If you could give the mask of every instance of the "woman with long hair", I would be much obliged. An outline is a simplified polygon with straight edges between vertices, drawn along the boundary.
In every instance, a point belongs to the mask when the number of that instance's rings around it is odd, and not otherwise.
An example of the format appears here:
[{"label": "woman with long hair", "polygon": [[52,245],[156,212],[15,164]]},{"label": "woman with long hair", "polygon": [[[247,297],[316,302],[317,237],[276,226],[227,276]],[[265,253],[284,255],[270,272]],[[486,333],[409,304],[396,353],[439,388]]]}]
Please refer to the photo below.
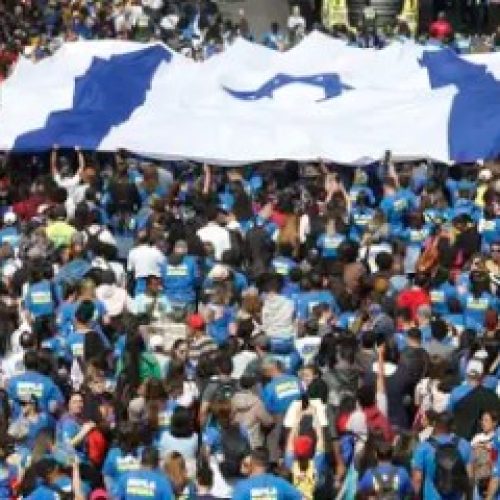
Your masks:
[{"label": "woman with long hair", "polygon": [[165,471],[171,482],[174,492],[176,500],[194,500],[196,497],[196,489],[194,483],[189,478],[185,460],[182,454],[176,451],[172,451],[167,457],[165,461]]},{"label": "woman with long hair", "polygon": [[102,472],[106,488],[114,497],[117,492],[118,482],[121,476],[126,472],[139,469],[140,465],[140,458],[139,447],[143,444],[141,431],[138,425],[128,422],[121,422],[118,426],[116,434],[116,444],[110,448],[107,454],[102,468]]}]

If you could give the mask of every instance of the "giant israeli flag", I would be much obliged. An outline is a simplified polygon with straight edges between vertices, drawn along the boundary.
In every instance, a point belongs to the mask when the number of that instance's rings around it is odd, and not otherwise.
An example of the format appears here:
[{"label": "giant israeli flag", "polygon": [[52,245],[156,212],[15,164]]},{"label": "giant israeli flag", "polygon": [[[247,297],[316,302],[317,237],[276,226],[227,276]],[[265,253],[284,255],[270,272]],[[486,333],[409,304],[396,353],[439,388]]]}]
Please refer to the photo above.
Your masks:
[{"label": "giant israeli flag", "polygon": [[388,148],[398,155],[425,156],[444,161],[468,161],[497,157],[500,153],[500,53],[461,57],[448,50],[418,46],[412,43],[395,43],[379,51],[358,49],[314,32],[293,50],[281,53],[240,40],[225,52],[202,63],[196,63],[159,44],[146,45],[117,41],[81,42],[66,44],[52,57],[36,63],[21,59],[12,76],[1,86],[0,129],[0,149],[22,151],[45,150],[55,144],[101,150],[127,149],[141,154],[164,158],[186,158],[223,164],[233,164],[276,159],[314,160],[321,159],[350,163],[363,157],[380,158]]}]

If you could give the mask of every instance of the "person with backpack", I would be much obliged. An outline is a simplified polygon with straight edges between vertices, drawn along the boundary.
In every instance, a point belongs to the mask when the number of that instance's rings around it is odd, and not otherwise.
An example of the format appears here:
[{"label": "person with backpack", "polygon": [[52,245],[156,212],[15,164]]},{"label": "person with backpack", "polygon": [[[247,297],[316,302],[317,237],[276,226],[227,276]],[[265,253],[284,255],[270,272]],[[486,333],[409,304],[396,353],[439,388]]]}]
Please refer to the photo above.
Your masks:
[{"label": "person with backpack", "polygon": [[246,429],[232,419],[232,409],[230,401],[226,400],[213,402],[211,409],[211,421],[205,426],[202,437],[205,454],[216,458],[222,475],[226,481],[231,482],[241,477],[241,465],[244,459],[250,454],[251,450]]},{"label": "person with backpack", "polygon": [[384,442],[378,442],[376,450],[377,465],[367,469],[361,478],[358,484],[358,492],[363,493],[371,493],[376,495],[377,500],[401,500],[411,497],[413,490],[409,474],[403,467],[393,465],[392,460],[392,449],[390,445]]},{"label": "person with backpack", "polygon": [[[310,403],[304,409],[304,404],[296,405],[294,422],[289,433],[284,458],[284,464],[291,471],[293,484],[302,494],[304,500],[313,500],[319,486],[324,482],[326,467],[324,448],[324,430],[321,424],[317,406]],[[310,429],[304,429],[307,425],[309,419]]]},{"label": "person with backpack", "polygon": [[205,425],[209,419],[211,406],[213,403],[230,402],[237,390],[237,382],[231,378],[233,367],[231,356],[221,354],[215,357],[213,361],[216,366],[216,375],[210,378],[210,380],[202,394],[199,418],[201,426]]},{"label": "person with backpack", "polygon": [[466,497],[470,489],[470,480],[472,472],[472,451],[469,442],[457,436],[451,432],[452,424],[452,418],[449,413],[445,412],[437,416],[432,436],[426,441],[419,444],[415,450],[412,460],[412,481],[416,494],[423,493],[423,498],[441,500],[460,500]]}]

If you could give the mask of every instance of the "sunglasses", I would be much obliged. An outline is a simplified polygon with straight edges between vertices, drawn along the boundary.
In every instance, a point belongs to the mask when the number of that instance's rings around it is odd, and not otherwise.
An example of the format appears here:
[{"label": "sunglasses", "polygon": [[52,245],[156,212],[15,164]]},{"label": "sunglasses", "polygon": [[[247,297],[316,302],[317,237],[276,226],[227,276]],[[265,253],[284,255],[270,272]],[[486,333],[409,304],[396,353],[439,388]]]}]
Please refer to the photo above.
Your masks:
[{"label": "sunglasses", "polygon": [[500,247],[492,247],[491,250],[492,253],[495,253],[500,252]]}]

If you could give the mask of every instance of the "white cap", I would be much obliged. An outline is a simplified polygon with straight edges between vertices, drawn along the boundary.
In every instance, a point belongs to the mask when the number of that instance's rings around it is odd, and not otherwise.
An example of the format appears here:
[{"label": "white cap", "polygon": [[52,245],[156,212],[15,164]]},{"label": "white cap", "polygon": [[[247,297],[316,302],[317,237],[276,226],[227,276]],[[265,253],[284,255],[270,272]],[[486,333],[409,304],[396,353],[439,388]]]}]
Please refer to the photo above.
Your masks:
[{"label": "white cap", "polygon": [[6,224],[12,224],[16,223],[17,219],[17,218],[16,214],[12,211],[7,211],[3,216],[3,223]]},{"label": "white cap", "polygon": [[492,176],[492,173],[490,169],[484,168],[482,169],[481,169],[478,175],[478,179],[483,181],[487,181],[491,180]]},{"label": "white cap", "polygon": [[148,343],[149,345],[149,349],[153,351],[158,348],[163,347],[165,343],[162,335],[157,334],[151,336]]},{"label": "white cap", "polygon": [[480,360],[476,359],[473,359],[468,362],[466,369],[466,372],[467,376],[480,377],[482,376],[483,372],[483,364]]}]

